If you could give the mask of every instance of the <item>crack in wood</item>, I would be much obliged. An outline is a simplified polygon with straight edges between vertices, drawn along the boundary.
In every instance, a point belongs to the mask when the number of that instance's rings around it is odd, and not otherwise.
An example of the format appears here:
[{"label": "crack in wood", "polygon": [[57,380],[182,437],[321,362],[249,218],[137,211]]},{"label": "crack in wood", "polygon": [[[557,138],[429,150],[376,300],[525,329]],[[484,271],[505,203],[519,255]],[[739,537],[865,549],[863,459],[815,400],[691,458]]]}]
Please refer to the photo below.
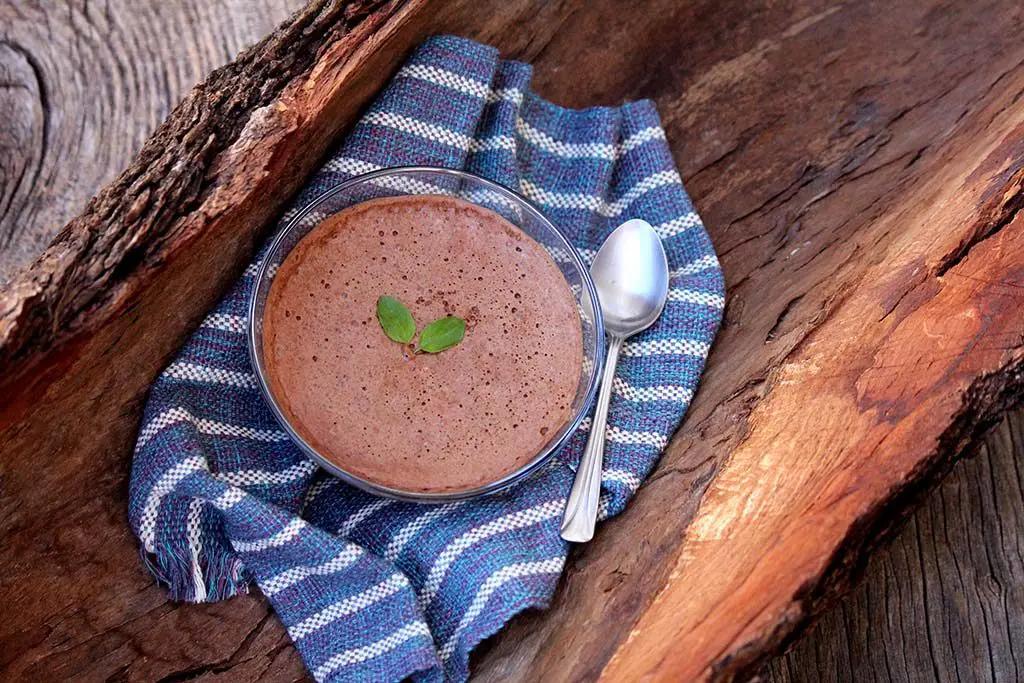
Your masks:
[{"label": "crack in wood", "polygon": [[775,322],[765,337],[765,344],[774,342],[776,338],[789,331],[788,329],[784,330],[781,328],[795,307],[805,296],[805,294],[799,294],[788,301],[779,314]]},{"label": "crack in wood", "polygon": [[935,277],[941,277],[964,260],[977,245],[995,236],[1015,219],[1018,213],[1024,206],[1024,168],[1016,171],[1004,191],[990,201],[989,205],[981,209],[979,218],[969,231],[967,236],[956,248],[941,259],[935,270]]},{"label": "crack in wood", "polygon": [[[159,679],[156,683],[178,683],[195,679],[208,674],[218,674],[227,672],[239,664],[249,661],[252,657],[247,656],[252,644],[263,631],[268,621],[273,618],[273,613],[268,609],[266,613],[259,621],[242,639],[238,646],[226,657],[218,661],[202,665],[165,675]],[[291,643],[283,643],[274,650],[264,653],[259,653],[252,656],[264,656],[270,658],[283,647],[291,647]]]}]

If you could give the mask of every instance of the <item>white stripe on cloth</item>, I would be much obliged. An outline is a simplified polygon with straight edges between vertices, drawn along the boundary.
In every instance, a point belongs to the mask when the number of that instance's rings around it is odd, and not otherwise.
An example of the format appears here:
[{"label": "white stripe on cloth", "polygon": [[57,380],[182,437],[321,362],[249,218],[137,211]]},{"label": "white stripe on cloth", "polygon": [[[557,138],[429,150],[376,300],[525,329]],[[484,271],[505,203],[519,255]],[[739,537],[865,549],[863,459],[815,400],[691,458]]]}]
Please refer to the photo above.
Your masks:
[{"label": "white stripe on cloth", "polygon": [[468,191],[463,190],[459,196],[469,201],[486,206],[496,204],[501,205],[512,211],[514,215],[518,220],[522,220],[522,206],[505,195],[493,190],[483,187],[479,187]]},{"label": "white stripe on cloth", "polygon": [[666,435],[655,432],[626,430],[610,425],[606,429],[606,438],[610,441],[618,443],[654,446],[661,450],[667,445],[668,439]]},{"label": "white stripe on cloth", "polygon": [[654,355],[684,355],[705,358],[710,350],[710,345],[705,342],[682,338],[664,339],[641,341],[632,341],[624,343],[621,352],[623,356],[632,357]]},{"label": "white stripe on cloth", "polygon": [[214,476],[218,479],[234,486],[243,486],[277,484],[285,484],[300,480],[312,474],[316,470],[316,466],[312,461],[304,460],[284,470],[277,471],[257,470],[242,470],[226,472],[218,472]]},{"label": "white stripe on cloth", "polygon": [[698,291],[680,288],[673,288],[668,291],[668,300],[674,302],[679,302],[688,303],[705,306],[718,309],[722,309],[725,305],[725,301],[724,297],[718,294]]},{"label": "white stripe on cloth", "polygon": [[625,154],[648,142],[655,140],[662,141],[666,140],[664,129],[659,126],[652,126],[634,133],[616,145],[616,160]]},{"label": "white stripe on cloth", "polygon": [[396,74],[396,78],[413,78],[430,82],[434,84],[481,98],[492,103],[504,100],[517,105],[521,103],[523,96],[522,90],[513,88],[501,89],[492,89],[488,83],[467,77],[445,69],[429,65],[411,64],[404,67]]},{"label": "white stripe on cloth", "polygon": [[306,527],[306,522],[299,518],[292,518],[285,527],[271,536],[251,541],[242,541],[232,540],[231,542],[234,549],[238,552],[260,552],[272,548],[279,547],[288,543],[298,536],[302,529]]},{"label": "white stripe on cloth", "polygon": [[333,477],[328,477],[312,485],[307,492],[302,507],[302,511],[305,511],[314,500],[325,491],[335,485],[339,480]]},{"label": "white stripe on cloth", "polygon": [[551,154],[565,158],[597,158],[612,161],[618,160],[626,153],[652,140],[665,140],[664,130],[655,125],[637,132],[618,143],[567,143],[556,139],[525,122],[521,117],[516,120],[516,131],[524,141]]},{"label": "white stripe on cloth", "polygon": [[610,469],[602,472],[602,482],[617,482],[627,487],[631,493],[636,491],[640,487],[642,480],[635,474],[627,470]]},{"label": "white stripe on cloth", "polygon": [[463,133],[451,130],[442,126],[388,111],[374,111],[366,113],[359,123],[364,124],[383,126],[425,139],[465,150],[469,149],[473,142],[473,138]]},{"label": "white stripe on cloth", "polygon": [[210,435],[239,437],[258,441],[271,442],[287,441],[288,437],[284,432],[276,430],[262,430],[205,419],[196,417],[182,407],[174,407],[160,414],[144,427],[140,432],[136,448],[137,450],[143,447],[162,430],[175,424],[186,423],[193,425],[200,433]]},{"label": "white stripe on cloth", "polygon": [[[215,313],[208,316],[203,322],[201,327],[236,333],[241,333],[245,331],[247,322],[246,317],[219,313]],[[255,274],[255,268],[253,274]]]},{"label": "white stripe on cloth", "polygon": [[221,384],[243,388],[254,388],[258,385],[255,375],[251,373],[227,370],[190,362],[177,361],[168,366],[162,374],[162,378],[183,381],[210,384]]},{"label": "white stripe on cloth", "polygon": [[303,207],[299,206],[295,206],[287,210],[282,216],[280,220],[283,222],[287,222],[291,220],[301,212]]},{"label": "white stripe on cloth", "polygon": [[[297,223],[298,225],[309,226],[314,226],[327,218],[331,214],[317,211],[312,211],[304,216]],[[273,264],[268,270],[271,276],[275,275],[278,264]]]},{"label": "white stripe on cloth", "polygon": [[505,566],[491,574],[481,585],[469,607],[461,619],[456,629],[439,652],[440,658],[444,661],[450,659],[457,646],[459,638],[483,610],[492,594],[507,583],[516,579],[531,576],[560,573],[565,561],[564,555],[544,560],[514,564]]},{"label": "white stripe on cloth", "polygon": [[656,233],[663,239],[669,239],[698,226],[702,226],[702,222],[696,212],[690,212],[680,217],[652,226]]},{"label": "white stripe on cloth", "polygon": [[[250,264],[245,270],[242,277],[252,277],[256,275],[263,262],[261,261],[254,264]],[[268,267],[267,272],[270,277],[274,276],[279,268],[279,264],[272,264]]]},{"label": "white stripe on cloth", "polygon": [[396,501],[389,499],[379,499],[361,508],[343,522],[337,530],[337,534],[343,538],[345,538],[352,533],[357,526],[371,515],[380,510],[394,504]]},{"label": "white stripe on cloth", "polygon": [[560,515],[564,509],[565,499],[561,498],[500,517],[466,532],[449,544],[436,558],[418,595],[418,601],[421,608],[425,610],[435,598],[448,571],[461,554],[480,541],[505,532],[533,525]]},{"label": "white stripe on cloth", "polygon": [[708,254],[680,267],[670,271],[670,278],[676,278],[695,274],[707,270],[718,268],[719,264],[717,257],[713,254]]},{"label": "white stripe on cloth", "polygon": [[247,495],[243,490],[236,488],[230,488],[220,495],[216,500],[212,501],[213,505],[222,511],[229,509],[243,500]]},{"label": "white stripe on cloth", "polygon": [[394,573],[388,579],[361,592],[338,601],[305,619],[287,630],[295,641],[300,640],[342,618],[355,613],[388,597],[409,586],[408,580],[402,573]]},{"label": "white stripe on cloth", "polygon": [[[652,446],[662,449],[667,445],[668,437],[656,432],[622,429],[612,425],[606,427],[605,437],[607,441],[630,445],[643,445]],[[593,422],[589,418],[580,423],[578,430],[585,433],[590,431]]]},{"label": "white stripe on cloth", "polygon": [[365,554],[362,548],[354,544],[347,544],[345,549],[329,560],[317,565],[302,565],[291,568],[271,578],[259,586],[267,596],[274,595],[297,583],[302,581],[311,576],[325,576],[339,572],[348,567]]},{"label": "white stripe on cloth", "polygon": [[[391,176],[372,179],[368,181],[377,186],[413,194],[437,195],[452,196],[453,192],[447,188],[407,176]],[[361,175],[386,168],[375,164],[351,157],[338,157],[325,164],[324,169],[332,172],[355,176]]]},{"label": "white stripe on cloth", "polygon": [[468,77],[446,69],[430,65],[420,64],[407,64],[398,71],[395,78],[412,78],[425,81],[480,98],[486,97],[491,91],[489,83]]},{"label": "white stripe on cloth", "polygon": [[517,151],[517,143],[516,139],[510,136],[498,135],[489,138],[479,139],[473,139],[468,146],[468,151],[474,153],[491,150],[505,150],[513,152]]},{"label": "white stripe on cloth", "polygon": [[645,178],[632,187],[617,200],[610,202],[599,196],[581,193],[564,193],[547,190],[524,178],[521,182],[522,192],[530,199],[542,205],[559,209],[582,209],[594,211],[605,217],[618,217],[634,202],[649,191],[671,184],[683,184],[677,170],[671,169],[655,173]]},{"label": "white stripe on cloth", "polygon": [[398,647],[412,638],[421,637],[431,638],[429,629],[424,621],[415,621],[407,624],[386,637],[373,643],[338,653],[313,670],[314,678],[319,681],[323,681],[331,674],[341,668],[362,662],[377,657]]},{"label": "white stripe on cloth", "polygon": [[172,492],[179,483],[192,474],[206,469],[205,459],[198,457],[189,457],[170,468],[158,479],[148,493],[139,522],[139,535],[147,552],[155,552],[155,527],[161,502],[166,496]]},{"label": "white stripe on cloth", "polygon": [[360,175],[382,169],[384,167],[376,164],[351,157],[339,157],[331,159],[324,167],[324,170],[339,173],[344,173],[352,175]]},{"label": "white stripe on cloth", "polygon": [[610,507],[612,499],[611,495],[607,493],[602,493],[599,499],[597,518],[598,521],[605,521],[610,515]]},{"label": "white stripe on cloth", "polygon": [[193,587],[193,601],[198,602],[204,602],[207,596],[207,592],[200,562],[201,555],[203,547],[201,533],[201,518],[204,501],[194,498],[189,505],[186,526],[186,534],[190,551]]},{"label": "white stripe on cloth", "polygon": [[688,387],[677,385],[662,385],[647,387],[637,387],[616,376],[613,380],[613,392],[626,400],[637,402],[670,401],[687,404],[692,399],[693,391]]},{"label": "white stripe on cloth", "polygon": [[[638,476],[627,470],[613,469],[607,469],[602,472],[602,482],[616,482],[628,486],[633,492],[641,485],[642,481]],[[581,422],[579,430],[583,432],[589,432],[591,425],[592,419],[588,417]]]},{"label": "white stripe on cloth", "polygon": [[462,502],[455,502],[434,507],[407,524],[393,536],[383,554],[383,559],[394,562],[409,542],[428,525],[462,506]]},{"label": "white stripe on cloth", "polygon": [[523,93],[520,89],[514,88],[498,88],[488,92],[485,99],[490,103],[495,103],[501,101],[509,102],[517,106],[521,105],[523,98]]}]

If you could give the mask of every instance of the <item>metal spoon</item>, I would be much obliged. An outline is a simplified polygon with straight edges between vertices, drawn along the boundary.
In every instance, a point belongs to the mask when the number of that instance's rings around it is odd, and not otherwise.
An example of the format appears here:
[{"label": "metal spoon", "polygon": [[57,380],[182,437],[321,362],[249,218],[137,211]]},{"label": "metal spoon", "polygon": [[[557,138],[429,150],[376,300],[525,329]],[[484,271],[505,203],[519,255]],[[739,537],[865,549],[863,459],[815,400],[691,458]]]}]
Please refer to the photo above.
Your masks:
[{"label": "metal spoon", "polygon": [[645,220],[632,219],[615,229],[600,248],[590,270],[599,298],[608,340],[608,348],[601,386],[588,442],[582,456],[567,503],[561,527],[561,538],[571,542],[585,542],[592,539],[597,517],[600,490],[607,415],[618,356],[624,340],[651,326],[661,314],[667,298],[669,277],[667,258],[659,236]]}]

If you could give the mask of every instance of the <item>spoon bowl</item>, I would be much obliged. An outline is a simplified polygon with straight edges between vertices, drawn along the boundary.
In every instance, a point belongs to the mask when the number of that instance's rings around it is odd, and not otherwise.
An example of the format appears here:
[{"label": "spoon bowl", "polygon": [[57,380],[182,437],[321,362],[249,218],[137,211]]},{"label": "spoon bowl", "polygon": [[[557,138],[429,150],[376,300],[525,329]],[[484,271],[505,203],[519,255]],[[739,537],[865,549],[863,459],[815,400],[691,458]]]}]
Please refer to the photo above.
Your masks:
[{"label": "spoon bowl", "polygon": [[650,327],[660,315],[666,302],[669,280],[667,258],[659,236],[647,222],[640,219],[632,219],[617,227],[602,245],[590,269],[591,277],[597,290],[604,319],[606,332],[611,336],[629,337]]},{"label": "spoon bowl", "polygon": [[592,539],[596,523],[600,491],[607,415],[618,354],[625,339],[650,327],[661,314],[667,301],[669,278],[667,258],[659,236],[645,220],[633,219],[624,223],[614,230],[601,247],[590,270],[598,297],[608,339],[608,347],[600,391],[589,438],[581,459],[567,503],[561,527],[561,538],[571,542],[585,542]]}]

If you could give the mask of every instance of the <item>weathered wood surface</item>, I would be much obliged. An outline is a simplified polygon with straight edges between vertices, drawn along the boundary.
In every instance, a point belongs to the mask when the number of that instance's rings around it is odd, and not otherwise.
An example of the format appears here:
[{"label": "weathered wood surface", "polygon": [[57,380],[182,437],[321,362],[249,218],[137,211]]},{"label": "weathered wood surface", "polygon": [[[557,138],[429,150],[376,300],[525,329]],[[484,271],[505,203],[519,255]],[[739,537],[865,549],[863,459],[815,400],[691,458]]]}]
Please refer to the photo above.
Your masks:
[{"label": "weathered wood surface", "polygon": [[303,3],[294,0],[218,0],[214,2],[112,2],[99,5],[82,0],[57,5],[14,0],[0,2],[0,283],[8,279],[18,268],[38,256],[65,223],[82,211],[90,197],[122,171],[170,110],[193,85],[264,35]]},{"label": "weathered wood surface", "polygon": [[[678,9],[674,23],[663,7],[622,17],[581,12],[562,28],[541,60],[598,63],[631,53],[640,36],[661,56],[589,71],[570,92],[651,94],[658,100],[690,189],[720,251],[730,289],[727,320],[684,428],[627,515],[615,521],[576,559],[549,615],[515,625],[488,654],[481,672],[488,681],[514,673],[530,678],[604,675],[610,680],[743,677],[758,667],[765,652],[786,645],[883,536],[895,515],[939,474],[974,426],[972,418],[999,410],[1002,396],[964,393],[979,366],[1016,368],[1019,358],[1019,265],[996,265],[1023,225],[1013,208],[991,224],[979,192],[986,164],[995,164],[990,195],[1018,202],[1019,154],[1023,53],[1005,29],[1020,29],[1020,3],[970,5],[939,3],[777,5],[740,16],[735,7],[696,3]],[[611,37],[571,57],[575,30],[595,37],[609,28]],[[993,374],[992,390],[1018,374]],[[969,342],[975,324],[996,325]]]},{"label": "weathered wood surface", "polygon": [[[198,165],[183,176],[143,163],[130,172],[153,186],[121,184],[93,205],[36,267],[0,295],[0,394],[7,399],[2,408],[0,598],[22,617],[0,624],[0,670],[13,677],[184,678],[227,673],[233,678],[293,679],[303,672],[282,631],[257,598],[186,609],[169,605],[136,561],[123,516],[128,453],[146,384],[245,258],[260,227],[406,50],[421,34],[437,27],[488,40],[536,64],[540,92],[568,104],[587,105],[647,95],[657,99],[683,174],[722,255],[731,293],[726,325],[687,423],[632,508],[577,555],[551,613],[521,619],[477,661],[481,679],[591,678],[604,669],[608,678],[743,677],[802,628],[903,509],[1019,391],[1021,251],[1020,204],[1022,52],[1018,3],[873,3],[784,2],[760,9],[741,4],[652,2],[627,14],[612,0],[535,5],[524,0],[492,6],[470,2],[389,4],[347,17],[333,4],[300,20],[308,29],[250,54],[250,60],[279,59],[255,100],[248,89],[224,108],[224,86],[250,82],[252,66],[224,72],[175,126],[184,135],[207,121],[211,137],[157,139],[154,155],[174,151]],[[314,57],[316,86],[304,89]]]},{"label": "weathered wood surface", "polygon": [[837,606],[823,614],[807,637],[798,642],[790,653],[771,662],[763,678],[770,683],[822,683],[952,681],[971,683],[1024,680],[1024,501],[1024,414],[1016,411],[986,439],[976,458],[958,463],[949,477],[913,516],[891,545],[872,556],[863,582]]}]

